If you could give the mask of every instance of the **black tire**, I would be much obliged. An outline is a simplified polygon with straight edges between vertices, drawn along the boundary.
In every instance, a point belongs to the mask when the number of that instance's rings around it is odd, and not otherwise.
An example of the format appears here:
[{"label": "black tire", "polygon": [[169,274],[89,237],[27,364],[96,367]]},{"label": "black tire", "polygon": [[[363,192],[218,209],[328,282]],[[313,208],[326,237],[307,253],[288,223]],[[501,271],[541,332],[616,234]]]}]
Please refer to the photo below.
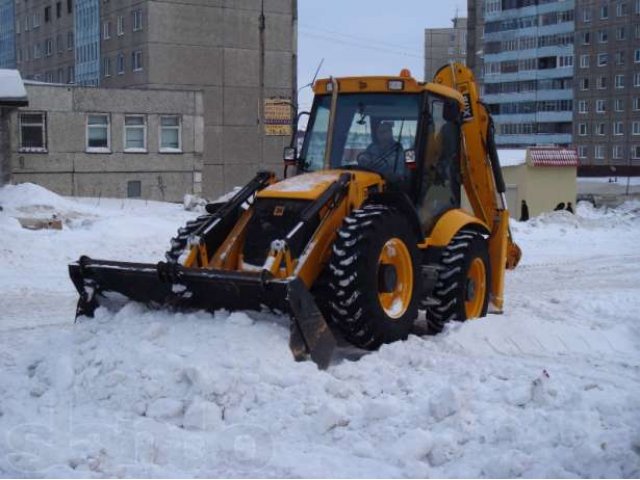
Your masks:
[{"label": "black tire", "polygon": [[210,215],[202,215],[193,220],[188,221],[185,226],[178,229],[177,235],[170,240],[170,249],[165,254],[166,261],[173,264],[178,263],[180,257],[187,247],[187,243],[190,236],[212,216]]},{"label": "black tire", "polygon": [[457,233],[443,252],[440,263],[442,268],[431,296],[437,301],[437,305],[431,305],[426,308],[426,317],[429,329],[433,333],[441,332],[445,324],[451,320],[460,321],[467,321],[467,313],[465,307],[465,302],[469,296],[474,294],[468,278],[471,265],[475,259],[479,259],[484,265],[485,294],[483,299],[479,318],[487,315],[490,287],[490,267],[487,240],[478,232],[470,230],[462,230]]},{"label": "black tire", "polygon": [[[417,246],[418,241],[404,215],[388,207],[380,205],[371,205],[354,211],[346,218],[333,246],[333,252],[329,265],[329,288],[332,294],[329,300],[330,319],[347,341],[358,347],[371,350],[378,348],[381,344],[406,339],[418,314],[418,306],[421,289],[419,253]],[[379,276],[382,272],[379,261],[383,248],[390,241],[396,243],[405,254],[400,254],[412,268],[413,285],[404,302],[404,313],[401,306],[396,317],[390,316],[382,306],[379,296],[380,289],[402,288],[398,282],[403,272],[393,280],[387,280],[387,287],[381,287]],[[407,250],[400,247],[403,243]],[[393,313],[392,307],[388,309]]]}]

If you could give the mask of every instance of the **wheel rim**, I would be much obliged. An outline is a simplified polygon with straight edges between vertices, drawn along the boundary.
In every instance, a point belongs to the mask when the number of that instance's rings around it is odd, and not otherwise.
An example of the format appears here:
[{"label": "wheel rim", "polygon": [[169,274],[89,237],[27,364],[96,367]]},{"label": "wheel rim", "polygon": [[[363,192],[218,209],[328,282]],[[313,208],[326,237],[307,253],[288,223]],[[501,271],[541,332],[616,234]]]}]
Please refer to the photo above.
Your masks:
[{"label": "wheel rim", "polygon": [[465,311],[467,319],[472,318],[476,318],[481,315],[485,300],[487,287],[486,282],[486,268],[484,263],[481,258],[474,258],[469,267],[467,275],[465,306]]},{"label": "wheel rim", "polygon": [[380,304],[388,317],[395,319],[402,317],[409,307],[412,298],[413,282],[413,265],[410,253],[407,247],[403,241],[397,238],[392,238],[385,243],[380,254],[378,264],[378,269],[384,265],[395,267],[396,277],[395,286],[389,291],[378,291],[378,296]]}]

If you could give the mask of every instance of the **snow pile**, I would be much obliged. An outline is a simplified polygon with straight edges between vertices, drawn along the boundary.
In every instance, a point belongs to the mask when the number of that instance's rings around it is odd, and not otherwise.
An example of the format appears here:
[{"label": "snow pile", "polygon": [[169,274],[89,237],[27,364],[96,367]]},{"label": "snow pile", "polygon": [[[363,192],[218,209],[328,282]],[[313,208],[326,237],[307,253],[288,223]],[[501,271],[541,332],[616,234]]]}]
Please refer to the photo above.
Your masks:
[{"label": "snow pile", "polygon": [[0,224],[0,311],[6,312],[0,321],[0,476],[97,477],[111,476],[194,477],[282,476],[329,477],[637,477],[640,473],[640,380],[638,271],[640,228],[637,204],[613,211],[587,210],[581,204],[574,219],[561,211],[512,226],[524,253],[522,266],[507,275],[505,314],[451,326],[441,335],[387,345],[373,353],[342,351],[327,371],[318,371],[311,362],[294,363],[288,349],[288,319],[256,312],[169,313],[130,303],[116,313],[99,308],[94,319],[72,324],[76,295],[65,271],[68,259],[98,248],[102,258],[158,260],[176,228],[190,216],[178,205],[137,203],[126,208],[65,199],[71,209],[86,208],[96,219],[88,225],[57,232],[32,232]]}]

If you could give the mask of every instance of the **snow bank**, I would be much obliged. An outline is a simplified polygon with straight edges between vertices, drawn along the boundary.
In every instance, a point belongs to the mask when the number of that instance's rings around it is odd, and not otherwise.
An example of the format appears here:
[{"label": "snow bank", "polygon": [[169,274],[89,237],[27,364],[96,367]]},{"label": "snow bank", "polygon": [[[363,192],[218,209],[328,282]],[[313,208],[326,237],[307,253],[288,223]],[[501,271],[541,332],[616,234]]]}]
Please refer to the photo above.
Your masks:
[{"label": "snow bank", "polygon": [[[94,220],[59,232],[36,232],[18,229],[6,213],[0,213],[0,444],[0,476],[85,477],[497,477],[637,477],[640,473],[640,380],[638,271],[640,230],[638,204],[629,204],[618,210],[594,210],[579,204],[576,217],[558,211],[512,227],[524,252],[523,265],[508,274],[505,313],[470,322],[450,324],[443,334],[384,346],[378,352],[340,351],[328,371],[318,371],[311,362],[294,363],[288,349],[288,319],[256,312],[178,313],[156,311],[131,302],[116,313],[99,308],[94,319],[72,324],[76,295],[67,277],[66,262],[87,251],[108,258],[158,260],[173,233],[190,215],[179,205],[134,203],[125,207],[52,197],[48,203],[64,209],[87,208]],[[11,209],[25,206],[13,196]]]}]

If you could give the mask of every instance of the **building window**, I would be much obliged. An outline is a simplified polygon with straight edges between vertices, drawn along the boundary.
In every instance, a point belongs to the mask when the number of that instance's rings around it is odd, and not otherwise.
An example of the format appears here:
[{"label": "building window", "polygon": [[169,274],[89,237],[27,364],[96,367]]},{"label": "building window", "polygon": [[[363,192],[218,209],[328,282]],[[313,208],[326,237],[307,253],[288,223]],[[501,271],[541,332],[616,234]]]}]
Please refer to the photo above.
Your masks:
[{"label": "building window", "polygon": [[578,134],[581,136],[586,136],[588,133],[587,128],[587,124],[585,123],[580,123],[578,126]]},{"label": "building window", "polygon": [[616,6],[616,14],[619,18],[620,17],[627,15],[627,4],[624,2],[619,2]]},{"label": "building window", "polygon": [[634,53],[634,62],[636,63],[640,63],[640,49],[636,49]]},{"label": "building window", "polygon": [[589,56],[588,54],[584,54],[580,56],[580,68],[588,68],[589,66]]},{"label": "building window", "polygon": [[633,102],[633,110],[636,111],[640,111],[640,97],[634,97]]},{"label": "building window", "polygon": [[147,134],[146,125],[146,118],[142,115],[125,115],[124,136],[124,152],[146,152],[146,138]]},{"label": "building window", "polygon": [[62,4],[59,0],[57,3],[56,1],[56,18],[61,18],[62,8]]},{"label": "building window", "polygon": [[559,68],[564,68],[573,67],[573,56],[571,55],[566,55],[562,56],[559,56],[558,59]]},{"label": "building window", "polygon": [[124,55],[120,52],[117,57],[117,71],[118,75],[123,75],[125,71],[125,66]]},{"label": "building window", "polygon": [[606,131],[606,127],[605,123],[601,123],[603,122],[596,124],[596,135],[600,136],[604,136]]},{"label": "building window", "polygon": [[67,13],[72,13],[73,9],[73,0],[67,0]]},{"label": "building window", "polygon": [[40,43],[36,43],[34,46],[34,50],[33,57],[35,59],[39,59],[41,56],[41,45]]},{"label": "building window", "polygon": [[46,39],[45,42],[45,55],[47,56],[51,56],[53,51],[53,40],[51,39]]},{"label": "building window", "polygon": [[619,74],[615,75],[615,88],[621,89],[624,88],[624,74]]},{"label": "building window", "polygon": [[615,61],[616,65],[624,65],[625,63],[625,58],[624,51],[619,51],[615,53]]},{"label": "building window", "polygon": [[46,6],[44,9],[44,19],[45,23],[46,23],[50,22],[51,18],[51,6]]},{"label": "building window", "polygon": [[143,25],[142,18],[142,11],[141,9],[137,9],[132,11],[132,17],[133,31],[137,31],[142,30]]},{"label": "building window", "polygon": [[589,45],[590,43],[590,32],[587,31],[582,33],[582,44],[585,45]]},{"label": "building window", "polygon": [[632,124],[632,135],[636,136],[639,135],[640,135],[640,121],[633,121]]},{"label": "building window", "polygon": [[640,145],[636,145],[631,147],[632,157],[634,159],[639,159],[640,157]]},{"label": "building window", "polygon": [[623,112],[624,110],[624,103],[622,99],[619,98],[615,100],[615,111],[618,112]]},{"label": "building window", "polygon": [[616,30],[616,39],[620,41],[625,39],[626,33],[625,27],[618,27]]},{"label": "building window", "polygon": [[598,99],[597,101],[596,99],[596,112],[599,113],[605,113],[606,109],[606,100],[602,99]]},{"label": "building window", "polygon": [[602,76],[597,78],[597,88],[600,89],[606,89],[607,83],[607,78],[606,76]]},{"label": "building window", "polygon": [[614,160],[615,159],[621,159],[623,156],[623,146],[621,145],[614,145],[612,151]]},{"label": "building window", "polygon": [[34,12],[32,16],[32,25],[34,29],[39,27],[40,25],[40,13],[38,12]]},{"label": "building window", "polygon": [[70,30],[67,34],[67,50],[73,50],[74,46],[74,33],[71,31]]},{"label": "building window", "polygon": [[585,8],[583,12],[583,22],[587,23],[592,21],[592,12],[590,8]]},{"label": "building window", "polygon": [[608,19],[609,15],[608,5],[606,4],[605,4],[601,6],[600,11],[600,18],[603,19]]},{"label": "building window", "polygon": [[68,66],[67,69],[67,81],[70,85],[71,84],[75,83],[75,67],[73,66]]},{"label": "building window", "polygon": [[182,148],[181,143],[181,126],[180,117],[176,115],[166,115],[161,116],[160,127],[160,152],[181,152]]},{"label": "building window", "polygon": [[588,152],[588,147],[584,145],[580,145],[579,147],[578,145],[578,154],[579,158],[583,159],[587,158]]},{"label": "building window", "polygon": [[634,73],[634,87],[640,87],[640,72],[636,72],[638,73]]},{"label": "building window", "polygon": [[613,130],[613,134],[617,136],[620,136],[624,134],[623,127],[623,122],[619,121],[615,122],[614,122],[613,126],[614,126]]},{"label": "building window", "polygon": [[89,152],[106,153],[110,153],[110,124],[109,115],[105,114],[91,114],[87,116],[86,149]]},{"label": "building window", "polygon": [[117,35],[120,36],[124,35],[124,17],[122,16],[118,16],[117,21]]},{"label": "building window", "polygon": [[595,158],[599,160],[603,160],[604,158],[605,149],[603,145],[596,145],[595,148]]},{"label": "building window", "polygon": [[606,66],[608,62],[608,54],[606,53],[599,53],[597,56],[597,64],[599,67]]},{"label": "building window", "polygon": [[47,152],[46,140],[46,113],[20,113],[19,119],[20,127],[20,152]]},{"label": "building window", "polygon": [[111,75],[111,61],[110,57],[103,57],[103,73],[104,77],[110,77]]},{"label": "building window", "polygon": [[28,14],[27,14],[24,19],[24,32],[29,31],[30,27],[30,18]]},{"label": "building window", "polygon": [[589,88],[589,79],[587,78],[582,78],[580,81],[580,86],[581,90],[588,90]]},{"label": "building window", "polygon": [[130,198],[140,198],[141,196],[141,181],[128,181],[127,184],[127,197]]},{"label": "building window", "polygon": [[103,21],[103,39],[106,40],[110,39],[111,34],[110,31],[110,25],[111,25],[109,21],[105,21],[104,23]]},{"label": "building window", "polygon": [[587,113],[588,111],[588,101],[586,100],[580,100],[578,103],[578,112],[582,114]]},{"label": "building window", "polygon": [[608,39],[608,34],[607,30],[599,30],[598,33],[598,39],[599,43],[607,43]]},{"label": "building window", "polygon": [[63,39],[62,35],[58,34],[56,38],[56,50],[58,54],[59,54],[63,53],[64,47]]},{"label": "building window", "polygon": [[135,71],[141,71],[143,68],[143,64],[142,60],[143,60],[142,52],[141,50],[137,50],[137,51],[132,52],[132,70]]}]

